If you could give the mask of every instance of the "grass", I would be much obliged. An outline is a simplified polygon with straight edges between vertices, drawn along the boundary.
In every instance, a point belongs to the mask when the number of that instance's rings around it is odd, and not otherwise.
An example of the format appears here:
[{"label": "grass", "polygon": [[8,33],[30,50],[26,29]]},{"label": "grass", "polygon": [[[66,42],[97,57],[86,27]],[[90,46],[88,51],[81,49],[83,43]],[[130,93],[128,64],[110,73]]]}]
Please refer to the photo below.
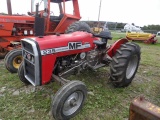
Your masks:
[{"label": "grass", "polygon": [[[75,80],[80,80],[84,82],[87,86],[88,90],[94,94],[92,95],[88,95],[87,99],[84,106],[82,110],[73,120],[123,120],[129,117],[129,107],[132,100],[139,95],[143,95],[149,101],[156,105],[160,106],[160,90],[159,88],[160,84],[159,80],[160,74],[160,43],[154,44],[150,44],[138,43],[141,48],[141,59],[139,68],[137,73],[132,83],[128,87],[124,88],[114,88],[108,78],[109,76],[109,67],[98,69],[97,72],[90,71],[86,71],[79,75],[71,76],[70,79]],[[16,74],[12,74],[7,71],[4,66],[3,60],[1,60],[0,65],[0,119],[5,120],[29,120],[33,119],[40,120],[53,120],[50,114],[51,96],[55,94],[60,87],[59,83],[50,83],[50,84],[34,88],[33,86],[26,86],[21,82]],[[120,34],[112,33],[114,41],[109,41],[110,45],[117,39],[124,37],[124,34]]]}]

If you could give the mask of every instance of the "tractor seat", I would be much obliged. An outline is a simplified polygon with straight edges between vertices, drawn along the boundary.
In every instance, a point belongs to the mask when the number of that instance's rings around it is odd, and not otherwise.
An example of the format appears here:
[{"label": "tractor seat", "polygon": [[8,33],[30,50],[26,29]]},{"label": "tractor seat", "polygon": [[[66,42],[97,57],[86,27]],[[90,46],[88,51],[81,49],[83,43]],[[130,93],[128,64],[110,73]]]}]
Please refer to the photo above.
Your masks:
[{"label": "tractor seat", "polygon": [[61,14],[58,16],[50,16],[50,21],[55,22],[60,22],[60,21],[63,17],[65,15]]},{"label": "tractor seat", "polygon": [[112,39],[111,34],[111,32],[107,31],[101,31],[100,34],[93,34],[93,36],[103,38],[101,39],[106,39],[106,40],[110,39],[111,40]]},{"label": "tractor seat", "polygon": [[93,43],[99,46],[106,44],[105,42],[97,40],[94,40]]}]

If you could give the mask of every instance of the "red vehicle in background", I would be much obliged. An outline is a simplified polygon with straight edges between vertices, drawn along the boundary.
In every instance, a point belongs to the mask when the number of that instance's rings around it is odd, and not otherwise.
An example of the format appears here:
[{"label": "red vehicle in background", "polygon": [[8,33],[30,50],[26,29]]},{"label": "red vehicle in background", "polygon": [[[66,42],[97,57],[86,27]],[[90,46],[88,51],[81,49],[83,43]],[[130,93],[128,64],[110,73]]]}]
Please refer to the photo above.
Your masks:
[{"label": "red vehicle in background", "polygon": [[13,73],[16,72],[22,60],[20,40],[27,37],[49,35],[59,33],[67,33],[80,30],[90,32],[90,29],[88,25],[83,22],[80,22],[80,16],[78,0],[30,0],[31,2],[31,10],[27,15],[21,14],[23,15],[17,14],[12,14],[11,0],[7,0],[8,14],[1,13],[0,16],[0,58],[4,58],[7,53],[7,55],[5,59],[5,65],[7,69],[8,70]]}]

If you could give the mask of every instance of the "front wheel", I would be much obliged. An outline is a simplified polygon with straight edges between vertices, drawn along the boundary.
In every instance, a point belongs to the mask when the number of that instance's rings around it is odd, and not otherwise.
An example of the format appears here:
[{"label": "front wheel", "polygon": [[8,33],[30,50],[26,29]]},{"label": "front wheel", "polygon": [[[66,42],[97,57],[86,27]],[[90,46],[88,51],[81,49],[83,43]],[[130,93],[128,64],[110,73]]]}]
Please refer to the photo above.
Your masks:
[{"label": "front wheel", "polygon": [[19,78],[23,83],[27,85],[30,84],[28,80],[26,79],[24,75],[24,71],[23,62],[22,62],[19,67],[18,70],[18,74]]},{"label": "front wheel", "polygon": [[55,95],[52,101],[52,108],[51,106],[52,110],[51,109],[52,113],[52,114],[55,119],[56,120],[67,120],[73,117],[79,112],[83,105],[85,101],[87,93],[87,89],[85,85],[85,84],[80,81],[72,81],[63,86],[62,87]]},{"label": "front wheel", "polygon": [[121,47],[119,48],[114,56],[112,61],[110,65],[110,78],[112,82],[115,87],[125,87],[129,85],[132,81],[137,71],[139,65],[140,57],[140,47],[136,44],[132,42],[128,42],[126,43],[121,45]]}]

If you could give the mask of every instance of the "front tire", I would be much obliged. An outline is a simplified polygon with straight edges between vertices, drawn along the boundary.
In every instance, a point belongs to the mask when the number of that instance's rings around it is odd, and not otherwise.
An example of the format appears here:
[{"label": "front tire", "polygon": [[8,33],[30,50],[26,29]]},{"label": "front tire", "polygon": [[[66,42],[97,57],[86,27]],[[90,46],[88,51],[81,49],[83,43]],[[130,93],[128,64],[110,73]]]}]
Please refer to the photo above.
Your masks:
[{"label": "front tire", "polygon": [[110,78],[112,82],[115,87],[125,87],[129,85],[132,81],[137,71],[139,65],[140,57],[140,47],[136,44],[132,42],[128,42],[126,43],[121,45],[121,47],[119,48],[114,56],[112,61],[110,65]]},{"label": "front tire", "polygon": [[22,50],[20,49],[15,49],[11,51],[10,51],[6,56],[4,60],[6,69],[10,72],[13,73],[17,73],[18,69],[20,65],[23,60],[22,55]]},{"label": "front tire", "polygon": [[31,83],[26,79],[24,75],[24,71],[23,62],[22,62],[19,67],[18,70],[18,74],[19,78],[23,83],[27,85]]},{"label": "front tire", "polygon": [[55,95],[52,101],[52,105],[51,109],[53,117],[56,119],[54,120],[67,120],[75,116],[81,109],[85,101],[87,94],[87,89],[85,85],[85,84],[80,81],[72,81],[68,83],[61,87],[60,89]]}]

